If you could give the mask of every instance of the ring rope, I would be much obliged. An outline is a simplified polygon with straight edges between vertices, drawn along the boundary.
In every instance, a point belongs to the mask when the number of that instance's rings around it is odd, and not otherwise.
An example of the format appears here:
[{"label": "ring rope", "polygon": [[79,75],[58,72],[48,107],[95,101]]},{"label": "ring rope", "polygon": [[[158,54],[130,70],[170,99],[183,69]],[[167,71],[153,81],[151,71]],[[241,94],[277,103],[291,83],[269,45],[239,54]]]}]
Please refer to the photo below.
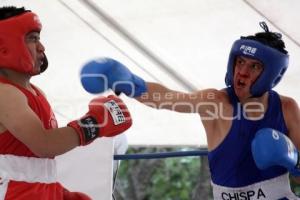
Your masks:
[{"label": "ring rope", "polygon": [[145,159],[157,159],[175,157],[194,156],[207,156],[208,154],[208,150],[196,150],[192,151],[182,151],[170,152],[152,153],[148,153],[132,154],[114,155],[114,160],[126,160]]}]

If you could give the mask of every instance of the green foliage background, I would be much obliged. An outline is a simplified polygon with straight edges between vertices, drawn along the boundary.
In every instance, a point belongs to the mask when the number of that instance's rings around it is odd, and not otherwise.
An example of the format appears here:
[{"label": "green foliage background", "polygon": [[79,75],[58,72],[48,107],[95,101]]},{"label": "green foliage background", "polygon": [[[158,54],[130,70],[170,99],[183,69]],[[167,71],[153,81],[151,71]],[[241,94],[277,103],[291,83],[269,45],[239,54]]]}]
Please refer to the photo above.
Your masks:
[{"label": "green foliage background", "polygon": [[292,190],[296,195],[300,197],[300,184],[299,184],[294,181],[293,180],[291,177],[291,186]]},{"label": "green foliage background", "polygon": [[199,159],[197,159],[190,157],[184,158],[169,158],[164,160],[164,164],[161,168],[157,168],[154,173],[151,181],[151,185],[147,192],[150,194],[152,194],[149,200],[156,200],[162,198],[166,200],[176,200],[174,199],[182,200],[186,200],[191,199],[190,191],[192,191],[197,182],[197,177],[199,177],[199,173],[200,165]]},{"label": "green foliage background", "polygon": [[[159,159],[159,167],[153,170],[150,180],[146,182],[147,184],[143,200],[192,200],[192,194],[199,180],[201,163],[199,157],[179,157],[175,158]],[[132,186],[130,182],[133,179],[132,174],[128,173],[132,169],[141,167],[141,162],[147,166],[146,162],[150,162],[150,160],[129,160],[125,161],[122,161],[119,172],[117,186],[117,190],[124,195],[124,199],[129,196],[131,197],[135,195],[128,194],[133,190]],[[166,152],[183,150],[182,149],[172,148],[166,148],[162,149],[154,148],[151,149],[147,148],[141,148],[135,149],[131,148],[126,154],[135,153],[165,152]],[[122,198],[120,195],[116,200],[121,200]],[[134,198],[129,200],[135,200]]]}]

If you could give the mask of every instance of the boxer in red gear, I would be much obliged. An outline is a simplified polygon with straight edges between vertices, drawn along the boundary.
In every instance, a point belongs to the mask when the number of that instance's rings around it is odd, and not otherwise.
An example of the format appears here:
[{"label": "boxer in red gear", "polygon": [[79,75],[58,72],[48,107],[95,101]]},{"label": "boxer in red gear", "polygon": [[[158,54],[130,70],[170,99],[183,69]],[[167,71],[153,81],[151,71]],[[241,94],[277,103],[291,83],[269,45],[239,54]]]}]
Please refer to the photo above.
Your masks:
[{"label": "boxer in red gear", "polygon": [[[82,119],[71,122],[66,127],[58,128],[56,119],[50,105],[41,90],[30,82],[31,77],[45,71],[48,65],[44,47],[40,41],[40,33],[42,26],[36,14],[23,8],[9,7],[1,7],[0,13],[0,129],[0,200],[91,200],[87,195],[79,192],[71,192],[66,189],[57,181],[56,172],[55,156],[63,154],[78,146],[89,144],[99,137],[110,137],[122,133],[130,127],[132,122],[127,107],[119,98],[114,96],[104,97],[99,97],[91,101],[88,113]],[[83,119],[92,119],[92,121],[84,121]]]}]

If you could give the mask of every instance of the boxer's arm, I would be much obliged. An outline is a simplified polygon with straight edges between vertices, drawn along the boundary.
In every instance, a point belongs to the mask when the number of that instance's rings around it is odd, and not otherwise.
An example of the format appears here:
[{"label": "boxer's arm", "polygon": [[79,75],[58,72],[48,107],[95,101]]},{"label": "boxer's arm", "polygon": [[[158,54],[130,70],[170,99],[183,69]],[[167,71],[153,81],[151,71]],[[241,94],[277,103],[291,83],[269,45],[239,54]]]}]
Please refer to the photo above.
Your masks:
[{"label": "boxer's arm", "polygon": [[104,92],[109,89],[111,89],[118,94],[123,93],[130,97],[134,97],[141,102],[149,106],[159,109],[167,109],[187,113],[197,113],[205,115],[209,111],[215,112],[216,107],[219,106],[216,102],[220,102],[220,97],[222,92],[212,89],[188,93],[171,90],[160,84],[146,82],[140,77],[131,72],[127,67],[118,61],[110,58],[100,58],[102,59],[91,60],[84,65],[81,70],[81,82],[84,89],[90,93],[94,93],[95,94]]},{"label": "boxer's arm", "polygon": [[[281,99],[284,116],[287,127],[289,131],[288,135],[291,140],[299,151],[300,147],[300,129],[299,131],[300,125],[299,127],[300,121],[300,114],[299,107],[297,103],[294,99],[287,97],[281,96]],[[295,177],[296,180],[299,184],[300,182],[300,177]]]},{"label": "boxer's arm", "polygon": [[140,102],[151,107],[158,109],[166,109],[184,113],[204,113],[210,110],[215,108],[216,102],[220,101],[220,91],[213,89],[209,89],[198,91],[188,93],[172,90],[158,83],[146,82],[147,87],[147,91],[141,95],[142,96],[135,98]]},{"label": "boxer's arm", "polygon": [[0,101],[0,122],[3,127],[8,130],[19,140],[23,143],[35,154],[40,157],[53,157],[64,153],[74,148],[79,145],[79,139],[74,129],[70,127],[66,127],[57,129],[46,130],[43,126],[42,122],[38,117],[31,109],[28,105],[25,95],[15,88],[15,87],[7,85],[1,85],[0,90],[0,94],[6,94],[1,96]]},{"label": "boxer's arm", "polygon": [[[0,85],[0,94],[5,94],[0,99],[0,122],[3,127],[11,132],[17,139],[23,143],[36,155],[40,157],[53,157],[64,153],[80,145],[87,145],[95,139],[104,136],[108,137],[116,135],[126,130],[131,124],[131,119],[128,111],[123,103],[116,97],[99,97],[90,102],[88,113],[80,120],[76,120],[69,123],[69,127],[50,129],[46,130],[41,121],[28,105],[27,99],[23,93],[22,93],[14,87],[7,85]],[[108,101],[118,105],[120,109],[117,113],[113,112],[116,110],[108,110],[107,105]],[[122,121],[113,117],[119,117],[119,114],[123,116]]]}]

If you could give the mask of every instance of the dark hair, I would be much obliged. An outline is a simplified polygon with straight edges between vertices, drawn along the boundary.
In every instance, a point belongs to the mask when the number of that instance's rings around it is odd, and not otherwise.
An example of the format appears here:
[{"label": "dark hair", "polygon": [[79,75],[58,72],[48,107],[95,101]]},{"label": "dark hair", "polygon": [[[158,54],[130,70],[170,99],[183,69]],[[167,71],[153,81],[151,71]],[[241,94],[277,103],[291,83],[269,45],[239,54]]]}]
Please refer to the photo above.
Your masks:
[{"label": "dark hair", "polygon": [[18,8],[14,6],[5,6],[0,8],[0,20],[2,20],[15,16],[22,14],[26,12],[28,12],[31,10],[26,10],[24,7]]},{"label": "dark hair", "polygon": [[266,23],[264,22],[260,22],[259,25],[263,28],[265,32],[259,32],[254,35],[246,36],[242,36],[241,39],[248,39],[257,41],[263,44],[276,49],[285,54],[288,54],[288,52],[289,51],[285,50],[285,44],[283,40],[282,39],[282,34],[275,32],[270,32],[268,27]]}]

